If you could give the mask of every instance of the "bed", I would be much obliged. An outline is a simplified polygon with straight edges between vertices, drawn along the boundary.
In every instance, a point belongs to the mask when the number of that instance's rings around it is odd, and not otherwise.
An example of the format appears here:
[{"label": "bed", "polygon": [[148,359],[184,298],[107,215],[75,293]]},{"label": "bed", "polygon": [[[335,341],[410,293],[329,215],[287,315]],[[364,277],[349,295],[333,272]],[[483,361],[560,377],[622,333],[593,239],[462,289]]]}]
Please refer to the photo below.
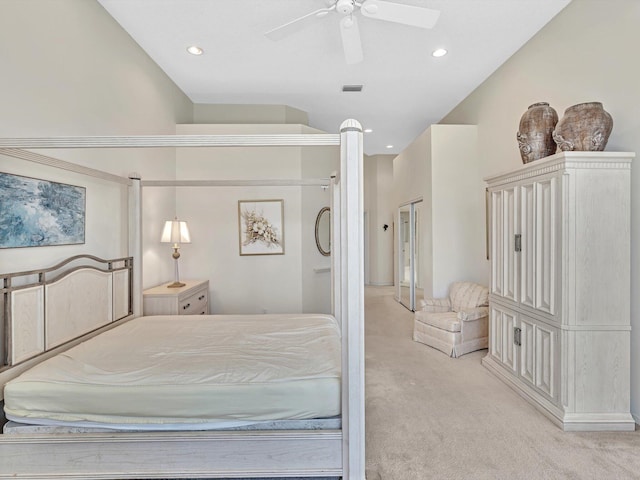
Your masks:
[{"label": "bed", "polygon": [[333,417],[340,415],[340,333],[336,320],[330,315],[203,315],[185,319],[175,316],[157,316],[139,317],[90,339],[37,365],[5,386],[5,413],[9,420],[29,424],[83,426],[144,430],[202,430],[268,421],[309,419]]},{"label": "bed", "polygon": [[[135,175],[126,180],[130,191],[130,258],[107,260],[89,258],[104,267],[71,266],[81,257],[57,267],[65,272],[54,277],[51,269],[2,275],[6,367],[0,369],[0,385],[5,386],[5,410],[13,425],[0,438],[0,478],[232,478],[255,477],[337,477],[364,480],[364,403],[362,209],[362,130],[357,121],[349,120],[342,124],[339,135],[96,137],[41,139],[0,139],[0,153],[122,183],[122,178],[25,150],[37,148],[85,148],[285,145],[296,146],[341,145],[341,168],[332,178],[332,293],[333,315],[202,316],[192,323],[162,316],[142,317],[142,285],[140,269],[135,267],[141,256],[141,196],[143,188],[166,182],[143,181]],[[125,340],[139,336],[154,340],[146,353]],[[181,185],[217,185],[216,181],[182,181]],[[101,405],[100,414],[78,408],[87,405]],[[251,368],[258,352],[264,354],[259,368]],[[185,363],[206,365],[206,369],[184,369]],[[203,390],[215,393],[216,401],[204,400]],[[225,367],[232,363],[247,367],[236,372]],[[15,282],[20,275],[38,279]],[[85,384],[88,370],[95,384]],[[84,381],[75,383],[78,372],[83,372]],[[192,361],[196,352],[207,361]],[[154,368],[165,376],[149,375]],[[128,401],[119,401],[125,389]],[[250,330],[258,335],[243,337]]]}]

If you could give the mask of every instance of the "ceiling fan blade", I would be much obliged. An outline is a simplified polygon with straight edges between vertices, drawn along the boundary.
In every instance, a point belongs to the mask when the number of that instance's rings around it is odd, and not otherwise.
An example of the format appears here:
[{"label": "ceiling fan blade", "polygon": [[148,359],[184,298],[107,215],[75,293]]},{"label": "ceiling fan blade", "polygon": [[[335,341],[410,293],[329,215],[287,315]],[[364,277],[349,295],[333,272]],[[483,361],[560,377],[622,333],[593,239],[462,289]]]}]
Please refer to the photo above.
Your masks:
[{"label": "ceiling fan blade", "polygon": [[280,40],[304,28],[314,22],[318,17],[322,17],[336,8],[334,3],[331,7],[319,9],[275,28],[269,31],[265,32],[265,36],[275,41]]},{"label": "ceiling fan blade", "polygon": [[363,59],[363,54],[360,35],[356,17],[352,16],[344,16],[340,22],[340,28],[345,59],[347,64],[355,64],[361,62]]},{"label": "ceiling fan blade", "polygon": [[361,10],[362,14],[366,17],[387,21],[428,29],[433,28],[437,21],[440,15],[440,11],[433,9],[389,2],[381,0],[366,0],[362,3]]}]

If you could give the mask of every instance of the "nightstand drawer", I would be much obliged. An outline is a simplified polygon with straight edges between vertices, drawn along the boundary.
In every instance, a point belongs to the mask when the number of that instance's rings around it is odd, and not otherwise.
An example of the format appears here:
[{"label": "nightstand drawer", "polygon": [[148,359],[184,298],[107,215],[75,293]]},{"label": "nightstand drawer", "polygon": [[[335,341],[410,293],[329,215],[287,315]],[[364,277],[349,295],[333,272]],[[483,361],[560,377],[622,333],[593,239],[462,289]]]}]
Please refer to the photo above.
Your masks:
[{"label": "nightstand drawer", "polygon": [[204,314],[208,313],[208,291],[202,290],[186,298],[180,302],[179,307],[179,315],[193,315]]}]

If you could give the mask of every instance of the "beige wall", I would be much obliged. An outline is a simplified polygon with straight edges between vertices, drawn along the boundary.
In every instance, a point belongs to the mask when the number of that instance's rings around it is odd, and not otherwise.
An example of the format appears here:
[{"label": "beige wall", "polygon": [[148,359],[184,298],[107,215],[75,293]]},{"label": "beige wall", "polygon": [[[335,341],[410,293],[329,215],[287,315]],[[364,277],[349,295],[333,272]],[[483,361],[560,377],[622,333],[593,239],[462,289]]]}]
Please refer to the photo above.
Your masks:
[{"label": "beige wall", "polygon": [[[219,124],[297,124],[308,125],[308,116],[306,112],[284,105],[252,105],[248,104],[244,105],[234,104],[195,104],[193,108],[193,123],[206,124],[212,123]],[[336,125],[337,132],[339,125]]]},{"label": "beige wall", "polygon": [[[422,200],[419,212],[419,221],[423,232],[432,232],[432,203],[431,132],[427,129],[421,134],[393,160],[393,201],[395,225],[394,238],[394,284],[399,288],[398,281],[399,246],[399,235],[398,208],[410,202]],[[425,275],[425,272],[433,272],[433,236],[429,233],[420,236],[421,248],[420,270],[418,281],[420,288],[430,296],[433,291],[433,274]]]},{"label": "beige wall", "polygon": [[[322,255],[317,248],[315,238],[315,224],[317,216],[321,208],[330,206],[331,200],[330,188],[314,187],[302,187],[301,226],[301,268],[302,306],[303,312],[312,312],[331,313],[331,257]],[[339,171],[340,155],[339,147],[306,147],[301,149],[301,174],[303,178],[329,178],[333,172]],[[301,126],[301,133],[319,133],[319,131],[306,126]]]},{"label": "beige wall", "polygon": [[432,125],[394,159],[394,195],[396,208],[417,199],[422,199],[418,212],[419,231],[418,248],[420,257],[419,284],[427,297],[446,297],[450,284],[455,281],[465,280],[488,284],[489,267],[486,258],[484,188],[477,153],[477,128],[472,125]]},{"label": "beige wall", "polygon": [[[191,121],[192,103],[106,12],[97,2],[82,0],[1,0],[0,6],[0,130],[3,137],[26,137],[76,135],[174,134],[176,123]],[[5,272],[49,265],[74,254],[89,253],[108,257],[125,254],[127,249],[127,227],[119,221],[120,213],[128,207],[122,189],[102,181],[0,156],[0,171],[75,184],[87,187],[87,236],[85,245],[45,247],[0,250],[0,264]],[[169,148],[156,150],[54,151],[52,155],[123,176],[135,171],[144,177],[171,178],[175,175],[175,154]],[[161,195],[144,195],[145,238],[159,236],[160,221],[173,216],[175,200],[172,192]],[[152,245],[144,243],[145,283],[151,284],[171,276],[171,271],[153,261],[157,254]]]},{"label": "beige wall", "polygon": [[[364,208],[367,215],[367,225],[365,225],[365,235],[366,253],[365,263],[368,263],[368,283],[372,285],[394,285],[393,266],[394,207],[392,195],[393,191],[393,155],[374,155],[364,157]],[[387,231],[382,228],[384,224],[388,225]]]},{"label": "beige wall", "polygon": [[[511,169],[521,164],[515,136],[520,118],[530,104],[540,101],[548,101],[561,117],[568,106],[589,101],[600,101],[613,117],[615,125],[606,150],[640,152],[640,117],[637,112],[640,101],[640,64],[637,60],[640,41],[640,2],[633,0],[575,0],[467,98],[442,120],[443,123],[469,123],[478,125],[479,139],[479,156],[482,162],[483,176]],[[631,251],[632,325],[631,358],[632,410],[638,422],[640,413],[640,258],[640,169],[636,163],[632,169]]]},{"label": "beige wall", "polygon": [[[330,267],[330,260],[317,251],[314,235],[315,220],[320,207],[329,205],[329,191],[316,187],[269,187],[240,186],[236,187],[213,187],[177,188],[177,209],[179,218],[188,221],[191,229],[192,243],[181,248],[181,278],[210,279],[212,313],[288,313],[306,311],[330,312],[330,275],[326,273],[315,273],[314,268]],[[338,153],[336,148],[313,148],[303,154],[300,147],[255,147],[249,148],[226,147],[211,149],[177,148],[177,178],[187,180],[226,180],[328,178],[337,167]],[[284,255],[239,256],[238,200],[284,199]],[[237,134],[293,134],[318,132],[308,127],[299,125],[242,125],[188,124],[177,126],[177,133],[188,135]],[[162,261],[171,264],[170,251],[168,247]]]}]

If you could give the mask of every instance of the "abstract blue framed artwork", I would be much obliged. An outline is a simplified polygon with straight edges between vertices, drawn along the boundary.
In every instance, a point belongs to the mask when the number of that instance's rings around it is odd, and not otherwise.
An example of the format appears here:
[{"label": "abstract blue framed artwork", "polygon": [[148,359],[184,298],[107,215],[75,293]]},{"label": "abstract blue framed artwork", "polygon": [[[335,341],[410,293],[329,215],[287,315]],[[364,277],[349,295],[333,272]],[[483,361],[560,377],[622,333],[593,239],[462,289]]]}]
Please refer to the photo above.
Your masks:
[{"label": "abstract blue framed artwork", "polygon": [[85,243],[85,220],[86,188],[0,172],[0,248],[7,248],[81,244]]}]

